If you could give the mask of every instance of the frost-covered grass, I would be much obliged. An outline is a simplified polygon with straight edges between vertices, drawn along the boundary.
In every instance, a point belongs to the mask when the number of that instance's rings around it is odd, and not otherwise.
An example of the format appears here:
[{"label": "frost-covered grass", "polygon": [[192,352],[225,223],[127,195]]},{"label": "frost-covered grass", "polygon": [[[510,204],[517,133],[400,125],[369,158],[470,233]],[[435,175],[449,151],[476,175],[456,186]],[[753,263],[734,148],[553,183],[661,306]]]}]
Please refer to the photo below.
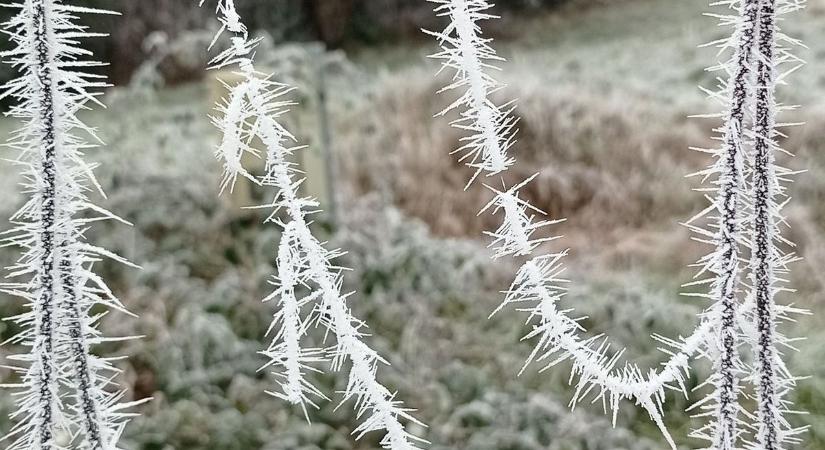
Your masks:
[{"label": "frost-covered grass", "polygon": [[[665,443],[643,413],[625,404],[614,431],[598,406],[580,405],[572,415],[566,407],[570,395],[565,370],[514,376],[532,347],[518,341],[525,331],[516,312],[486,320],[518,268],[490,262],[479,232],[498,223],[475,214],[488,199],[482,189],[461,193],[469,172],[448,156],[459,135],[432,115],[445,105],[433,92],[444,82],[431,76],[437,62],[424,59],[435,47],[403,47],[353,57],[356,73],[332,76],[330,102],[347,206],[339,231],[319,234],[351,252],[341,262],[352,268],[345,291],[358,290],[353,313],[368,322],[375,335],[369,342],[394,365],[381,374],[430,429],[414,431],[432,441],[434,450],[661,449]],[[684,176],[708,163],[686,147],[705,144],[711,124],[684,116],[705,111],[708,104],[694,86],[709,79],[701,70],[713,54],[694,45],[719,36],[713,19],[698,17],[705,0],[635,0],[611,6],[511,21],[518,31],[501,40],[507,88],[501,99],[519,98],[522,122],[513,179],[544,171],[528,194],[535,205],[571,220],[556,227],[573,252],[567,261],[576,284],[565,302],[589,317],[585,324],[593,333],[607,332],[645,368],[662,360],[647,336],[654,331],[671,337],[692,330],[699,304],[676,294],[693,273],[687,266],[705,251],[679,223],[705,204]],[[126,448],[153,450],[337,450],[378,448],[375,441],[354,442],[349,408],[326,403],[307,426],[301,412],[260,394],[275,387],[276,379],[256,373],[272,306],[259,303],[270,288],[264,282],[272,273],[278,232],[216,197],[221,167],[211,154],[217,135],[204,115],[211,106],[207,85],[192,85],[150,93],[109,95],[109,109],[87,117],[109,145],[88,157],[103,163],[97,174],[110,198],[99,202],[136,226],[102,226],[91,239],[144,267],[141,272],[110,265],[98,267],[139,320],[106,320],[107,334],[147,335],[110,354],[127,354],[123,381],[138,397],[154,396],[127,430]],[[825,27],[825,6],[813,6],[785,26],[812,47],[802,54],[812,64],[794,77],[794,99],[806,106],[798,115],[810,123],[794,130],[784,146],[797,154],[794,165],[811,169],[792,186],[791,236],[806,259],[792,267],[798,303],[814,310],[788,333],[810,337],[791,358],[794,374],[814,376],[801,382],[796,395],[800,408],[812,413],[798,420],[814,424],[803,448],[814,450],[825,447],[825,392],[822,341],[825,247],[825,83],[821,77],[825,42],[817,37]],[[315,111],[304,107],[288,117],[302,142],[315,143]],[[1,211],[6,218],[14,208],[15,179],[8,164],[0,164]],[[686,400],[670,400],[669,427],[674,436],[687,436]],[[340,379],[322,375],[315,381],[326,393],[345,388]],[[2,248],[0,260],[9,263],[16,253]],[[368,88],[354,88],[354,80],[367,81]],[[3,313],[14,303],[3,296]],[[11,406],[4,395],[2,417]],[[681,449],[701,443],[680,441]]]}]

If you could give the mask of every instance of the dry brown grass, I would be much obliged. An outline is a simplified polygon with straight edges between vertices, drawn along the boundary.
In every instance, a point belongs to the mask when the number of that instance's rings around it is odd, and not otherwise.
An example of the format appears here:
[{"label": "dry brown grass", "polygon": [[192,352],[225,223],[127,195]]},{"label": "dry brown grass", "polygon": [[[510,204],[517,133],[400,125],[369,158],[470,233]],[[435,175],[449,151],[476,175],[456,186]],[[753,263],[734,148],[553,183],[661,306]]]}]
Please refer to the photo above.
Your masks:
[{"label": "dry brown grass", "polygon": [[[701,197],[690,191],[690,183],[683,176],[707,163],[703,156],[688,150],[688,146],[707,144],[705,123],[678,117],[664,117],[644,101],[618,92],[592,92],[581,86],[568,85],[548,88],[541,85],[535,74],[518,73],[529,80],[507,90],[501,97],[519,98],[520,129],[515,151],[519,163],[503,178],[508,186],[537,172],[539,176],[524,192],[529,201],[554,217],[567,217],[570,221],[567,231],[581,230],[590,235],[596,229],[604,236],[616,231],[642,227],[671,218],[683,219],[701,204]],[[447,125],[448,119],[431,117],[448,101],[433,94],[445,80],[434,80],[423,72],[413,71],[390,76],[373,100],[363,106],[339,126],[344,133],[339,142],[344,176],[355,194],[380,191],[409,214],[428,223],[440,235],[474,237],[497,225],[498,218],[476,214],[490,197],[490,192],[477,182],[466,193],[461,191],[472,172],[449,153],[459,145],[460,133]],[[479,181],[500,188],[501,179],[484,179]]]},{"label": "dry brown grass", "polygon": [[[509,79],[518,81],[500,95],[499,102],[518,97],[519,132],[515,152],[518,162],[504,179],[508,186],[537,172],[541,175],[523,192],[530,202],[555,218],[566,217],[567,223],[553,227],[552,233],[565,235],[564,242],[551,245],[572,248],[575,256],[569,261],[575,270],[649,270],[670,278],[673,283],[687,282],[693,269],[687,268],[708,248],[691,241],[690,234],[679,224],[707,205],[701,194],[693,191],[700,180],[684,176],[708,165],[708,156],[688,149],[692,146],[710,146],[712,121],[688,118],[679,105],[661,104],[643,96],[586,82],[546,86],[538,73],[520,65],[510,68]],[[500,187],[501,179],[482,179],[464,193],[463,189],[472,172],[449,153],[459,145],[460,132],[448,126],[448,119],[431,117],[449,101],[434,94],[446,81],[434,78],[424,69],[412,69],[384,76],[374,94],[347,115],[339,115],[337,142],[343,178],[350,197],[376,192],[411,216],[424,221],[437,235],[476,238],[498,226],[500,218],[476,213],[492,197],[481,182]],[[825,283],[818,270],[825,262],[825,141],[821,137],[825,121],[825,110],[817,107],[785,116],[786,121],[808,120],[808,126],[791,128],[784,145],[798,156],[787,163],[796,168],[809,168],[790,188],[795,199],[788,213],[792,227],[787,236],[798,243],[798,251],[807,258],[796,267],[793,285],[799,288],[803,304],[816,305]]]}]

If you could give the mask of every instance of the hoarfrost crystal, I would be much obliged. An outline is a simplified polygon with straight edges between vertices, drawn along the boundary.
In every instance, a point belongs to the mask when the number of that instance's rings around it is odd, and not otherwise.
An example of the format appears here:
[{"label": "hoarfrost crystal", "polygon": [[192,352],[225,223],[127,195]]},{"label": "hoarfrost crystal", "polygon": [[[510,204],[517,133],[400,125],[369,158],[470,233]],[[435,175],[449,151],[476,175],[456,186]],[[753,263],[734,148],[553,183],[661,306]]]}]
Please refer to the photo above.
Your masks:
[{"label": "hoarfrost crystal", "polygon": [[[691,335],[681,340],[655,336],[670,357],[659,370],[643,371],[629,362],[620,366],[621,351],[610,354],[606,338],[581,336],[583,330],[576,319],[558,305],[566,293],[563,262],[567,252],[532,256],[541,244],[555,237],[534,238],[536,230],[559,221],[534,220],[541,212],[517,194],[532,178],[510,188],[492,189],[495,198],[481,210],[503,214],[502,226],[486,234],[493,238],[494,257],[527,257],[496,313],[510,303],[527,313],[533,328],[524,338],[538,341],[527,362],[541,361],[549,367],[571,359],[576,387],[571,406],[591,395],[616,414],[621,399],[630,399],[647,411],[674,450],[675,443],[664,426],[662,406],[667,388],[684,392],[692,357],[709,358],[715,371],[705,383],[713,388],[707,398],[694,405],[709,422],[691,435],[708,441],[716,450],[753,449],[781,449],[783,444],[796,442],[800,429],[792,428],[783,417],[790,407],[783,397],[796,381],[788,372],[776,347],[789,341],[776,331],[776,321],[796,310],[774,303],[776,273],[786,271],[794,256],[778,249],[789,242],[780,237],[779,226],[784,223],[776,197],[785,194],[780,184],[790,172],[774,164],[774,92],[777,79],[796,69],[798,64],[778,78],[774,73],[778,64],[800,62],[783,47],[775,48],[777,38],[790,45],[799,43],[777,32],[775,14],[800,9],[805,2],[795,0],[735,0],[714,3],[732,9],[733,15],[714,15],[734,30],[732,36],[711,44],[720,47],[720,54],[733,54],[727,62],[711,69],[723,72],[720,90],[707,92],[722,103],[725,112],[710,117],[722,118],[720,149],[698,149],[713,155],[717,162],[698,174],[713,183],[711,205],[686,224],[700,240],[714,246],[714,250],[698,262],[699,272],[692,285],[710,285],[710,293],[699,295],[711,301]],[[429,0],[437,4],[436,13],[448,17],[451,22],[443,32],[426,32],[436,37],[443,49],[433,56],[454,73],[453,82],[439,92],[463,89],[461,96],[439,115],[458,108],[461,118],[452,124],[470,134],[458,150],[476,171],[469,183],[481,174],[496,175],[516,162],[508,153],[514,141],[516,119],[511,117],[513,102],[497,106],[490,97],[503,86],[487,74],[499,59],[490,45],[491,39],[481,37],[480,22],[496,17],[486,12],[493,6],[486,0]],[[741,378],[752,379],[757,386],[759,405],[757,424],[748,424],[738,400]],[[739,357],[741,341],[749,341],[756,350],[757,367],[747,369]],[[753,255],[750,265],[750,293],[742,296],[741,267],[745,266],[742,248]],[[757,440],[751,445],[743,437],[743,429],[756,428]],[[746,132],[749,117],[754,123],[754,133]],[[752,140],[753,152],[746,150]],[[746,112],[755,109],[752,118]]]},{"label": "hoarfrost crystal", "polygon": [[106,313],[90,311],[97,306],[126,313],[124,307],[91,267],[104,258],[126,263],[121,257],[85,242],[84,233],[94,221],[117,218],[107,211],[91,204],[87,196],[91,189],[100,190],[92,172],[94,166],[83,161],[84,152],[99,141],[92,130],[77,118],[77,112],[99,102],[100,91],[107,83],[89,70],[102,64],[85,60],[91,53],[80,46],[79,39],[100,36],[75,23],[78,14],[108,12],[75,6],[64,0],[27,0],[12,5],[19,12],[4,25],[15,47],[3,54],[21,75],[4,86],[2,97],[18,100],[9,114],[23,122],[22,128],[15,132],[8,145],[21,154],[15,162],[24,173],[24,192],[32,196],[11,219],[16,226],[5,240],[5,244],[23,248],[24,254],[11,269],[10,278],[23,280],[1,285],[5,291],[24,299],[31,309],[13,319],[24,330],[11,341],[30,348],[29,353],[10,357],[16,364],[22,380],[15,385],[18,409],[11,415],[16,424],[10,433],[12,450],[57,449],[71,446],[96,450],[115,450],[129,414],[125,410],[136,403],[121,402],[125,393],[116,389],[113,379],[118,372],[111,364],[112,359],[93,355],[91,347],[115,339],[103,337],[96,327]]},{"label": "hoarfrost crystal", "polygon": [[[248,38],[248,34],[237,13],[233,0],[221,0],[217,10],[223,29],[231,33],[231,46],[213,59],[213,68],[235,67],[244,80],[228,88],[231,92],[218,110],[220,114],[213,120],[224,134],[217,152],[226,169],[220,188],[230,190],[239,176],[278,191],[273,201],[262,207],[273,210],[266,221],[278,224],[283,230],[278,252],[278,275],[274,282],[276,289],[266,300],[278,300],[279,308],[270,327],[271,345],[262,353],[270,359],[266,366],[277,369],[281,389],[271,394],[305,408],[315,398],[326,398],[306,377],[308,372],[317,371],[317,363],[328,362],[337,372],[350,363],[350,371],[343,401],[353,400],[361,423],[354,432],[358,438],[371,431],[383,431],[382,448],[394,450],[414,449],[422,440],[408,433],[401,421],[420,424],[391,392],[377,380],[377,368],[387,362],[362,341],[366,336],[366,324],[354,317],[347,304],[348,294],[342,293],[342,269],[331,263],[341,252],[326,250],[309,229],[309,215],[318,211],[318,201],[300,196],[301,174],[290,161],[297,148],[289,147],[294,138],[277,120],[291,103],[282,99],[291,89],[256,71],[251,56],[257,42]],[[310,324],[321,323],[337,340],[331,349],[304,348],[304,339]],[[265,175],[259,178],[247,170],[242,163],[245,154],[264,157],[266,161]],[[264,156],[250,144],[254,138],[260,138],[266,148]],[[297,295],[297,287],[309,287],[311,293],[299,299]],[[285,213],[285,220],[279,219],[279,212]]]}]

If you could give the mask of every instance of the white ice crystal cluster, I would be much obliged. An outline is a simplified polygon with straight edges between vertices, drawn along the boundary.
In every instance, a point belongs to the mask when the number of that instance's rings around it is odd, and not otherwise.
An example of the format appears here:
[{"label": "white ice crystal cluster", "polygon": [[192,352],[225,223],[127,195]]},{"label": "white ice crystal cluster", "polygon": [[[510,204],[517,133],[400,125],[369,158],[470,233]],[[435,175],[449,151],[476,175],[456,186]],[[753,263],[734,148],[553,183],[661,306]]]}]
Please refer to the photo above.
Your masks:
[{"label": "white ice crystal cluster", "polygon": [[26,300],[29,310],[11,319],[24,330],[10,341],[30,349],[28,353],[11,356],[21,380],[12,386],[18,407],[12,414],[15,425],[9,434],[11,450],[36,450],[74,448],[101,450],[115,450],[129,414],[126,410],[135,403],[123,402],[124,394],[113,381],[119,371],[111,364],[114,359],[95,356],[89,349],[101,343],[123,339],[104,337],[96,327],[109,309],[126,313],[124,307],[91,267],[103,259],[127,263],[122,258],[87,242],[83,235],[95,221],[119,218],[89,202],[89,192],[100,189],[92,172],[94,165],[84,162],[84,153],[99,142],[93,131],[77,118],[77,113],[94,105],[102,106],[98,98],[106,82],[91,69],[102,64],[86,59],[92,54],[81,46],[80,39],[100,36],[75,23],[81,13],[105,14],[109,12],[75,6],[64,0],[26,0],[10,5],[18,11],[3,27],[15,46],[2,54],[20,74],[3,87],[2,96],[16,101],[9,114],[24,123],[10,138],[8,146],[20,154],[14,161],[24,174],[23,191],[31,197],[12,218],[15,228],[6,234],[3,244],[22,248],[24,253],[10,270],[11,282],[2,284],[2,290]]},{"label": "white ice crystal cluster", "polygon": [[494,69],[493,64],[501,59],[489,44],[493,40],[483,38],[478,21],[495,17],[486,13],[490,6],[486,0],[467,0],[460,2],[435,0],[442,5],[436,9],[436,13],[451,18],[448,27],[442,32],[424,31],[434,36],[442,43],[442,51],[431,56],[443,61],[443,67],[456,71],[452,83],[441,89],[439,93],[459,91],[461,96],[437,115],[442,116],[453,110],[460,109],[460,118],[453,122],[454,126],[467,132],[468,136],[462,138],[462,146],[455,151],[463,155],[459,158],[477,171],[468,185],[480,174],[498,174],[508,169],[516,160],[507,153],[513,143],[514,129],[518,121],[511,113],[514,107],[514,102],[499,106],[490,101],[490,96],[505,86],[488,74],[488,69]]},{"label": "white ice crystal cluster", "polygon": [[[372,431],[383,431],[382,448],[395,450],[414,449],[422,440],[408,433],[402,422],[419,423],[402,404],[376,377],[378,366],[388,363],[363,341],[367,334],[366,324],[354,317],[347,304],[348,294],[342,292],[342,269],[332,262],[341,252],[328,250],[310,231],[310,215],[319,211],[318,201],[300,195],[299,188],[303,180],[299,170],[290,162],[297,148],[290,146],[295,138],[277,121],[291,103],[283,99],[290,88],[255,70],[252,58],[257,41],[249,37],[232,0],[221,0],[216,8],[222,27],[220,34],[230,32],[231,46],[213,59],[212,68],[234,68],[242,78],[241,82],[227,87],[230,93],[218,108],[219,114],[213,120],[224,135],[216,153],[225,165],[221,189],[231,189],[239,176],[263,186],[274,188],[277,192],[272,202],[261,207],[272,210],[266,221],[278,224],[283,231],[277,255],[278,273],[273,282],[276,288],[267,299],[279,303],[270,329],[271,343],[263,353],[280,381],[280,389],[270,394],[305,408],[315,400],[327,397],[307,379],[308,372],[319,371],[318,363],[329,363],[335,372],[349,364],[350,370],[343,401],[354,400],[358,418],[362,420],[354,432],[358,438]],[[310,328],[320,324],[337,340],[332,348],[307,348],[305,338]],[[249,172],[242,164],[245,153],[264,158],[266,162],[265,174],[259,177]],[[251,145],[256,137],[265,145],[264,155]]]},{"label": "white ice crystal cluster", "polygon": [[[799,43],[778,32],[776,15],[800,9],[805,3],[799,0],[725,0],[714,5],[731,8],[732,14],[714,16],[735,30],[730,37],[713,43],[728,60],[710,69],[721,71],[719,90],[706,91],[723,105],[723,112],[712,116],[722,119],[718,149],[699,149],[714,156],[714,165],[698,174],[711,184],[706,190],[711,205],[687,223],[699,240],[713,245],[713,251],[698,262],[699,273],[692,285],[708,285],[710,305],[700,316],[698,325],[688,338],[670,339],[654,335],[670,358],[657,370],[643,371],[632,363],[620,363],[622,352],[610,353],[606,339],[584,336],[579,321],[558,305],[566,293],[562,261],[567,252],[534,256],[538,246],[554,237],[535,237],[536,230],[555,223],[519,196],[519,192],[533,177],[510,188],[492,189],[495,198],[481,210],[503,214],[502,224],[491,236],[495,259],[507,256],[526,258],[498,311],[512,303],[528,314],[534,329],[524,338],[538,341],[527,362],[540,361],[549,367],[570,359],[576,387],[571,406],[591,396],[616,414],[621,399],[629,399],[645,409],[674,449],[675,444],[665,427],[662,408],[666,388],[684,391],[692,357],[707,358],[713,365],[714,373],[703,385],[712,386],[712,393],[694,406],[708,422],[692,435],[709,441],[713,449],[784,449],[802,430],[792,427],[784,417],[791,407],[783,398],[796,382],[783,363],[779,350],[790,342],[775,330],[777,321],[797,310],[774,303],[780,278],[795,256],[780,249],[790,244],[780,234],[785,181],[790,172],[775,164],[776,141],[774,92],[778,82],[798,67],[799,60],[785,48]],[[490,45],[491,39],[482,37],[480,22],[495,17],[488,12],[493,5],[486,0],[429,0],[437,4],[436,13],[449,18],[450,23],[443,32],[427,32],[437,38],[443,50],[433,56],[454,74],[453,81],[439,92],[460,90],[460,98],[438,115],[457,109],[460,118],[452,124],[470,135],[459,150],[476,171],[469,183],[481,174],[488,176],[499,174],[516,161],[508,152],[514,141],[516,119],[512,117],[513,102],[496,105],[490,96],[503,87],[488,74],[499,59]],[[739,381],[746,378],[754,382],[759,405],[756,414],[742,410],[738,399],[742,391]],[[755,367],[746,367],[740,357],[742,341],[754,346]],[[791,63],[792,68],[778,76],[777,66]],[[748,268],[747,283],[742,276],[743,266]]]}]

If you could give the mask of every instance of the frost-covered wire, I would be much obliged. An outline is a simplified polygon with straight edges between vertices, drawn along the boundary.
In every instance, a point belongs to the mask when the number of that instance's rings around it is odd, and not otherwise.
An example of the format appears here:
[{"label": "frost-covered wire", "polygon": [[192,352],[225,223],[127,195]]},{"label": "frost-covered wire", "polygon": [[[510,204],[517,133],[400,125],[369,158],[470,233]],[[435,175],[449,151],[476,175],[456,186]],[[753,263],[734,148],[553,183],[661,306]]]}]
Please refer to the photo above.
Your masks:
[{"label": "frost-covered wire", "polygon": [[[721,46],[721,54],[733,49],[731,60],[718,67],[727,71],[720,91],[711,93],[725,105],[722,148],[708,151],[718,158],[713,166],[700,174],[713,180],[717,194],[711,201],[711,206],[688,223],[700,238],[714,246],[713,252],[699,261],[700,277],[696,284],[711,284],[710,294],[702,294],[714,302],[700,317],[700,323],[689,337],[677,340],[656,336],[671,356],[659,370],[646,373],[629,363],[617,369],[622,351],[609,356],[607,343],[599,337],[589,338],[579,337],[584,330],[569,314],[572,310],[560,310],[557,305],[565,294],[562,259],[567,252],[532,257],[522,266],[498,311],[512,303],[529,314],[528,321],[537,320],[527,337],[539,340],[527,361],[546,361],[548,367],[570,359],[577,384],[572,406],[592,393],[615,413],[622,398],[630,399],[645,408],[673,448],[674,443],[664,426],[662,408],[666,388],[683,390],[691,359],[697,355],[707,357],[714,363],[715,373],[707,383],[715,388],[708,398],[697,405],[715,419],[693,434],[708,439],[718,449],[737,449],[740,433],[739,378],[743,369],[738,353],[741,317],[754,311],[753,298],[743,302],[738,298],[740,264],[739,247],[746,242],[739,228],[746,215],[740,194],[744,187],[744,122],[753,88],[752,78],[759,0],[732,0],[718,3],[738,10],[738,14],[717,17],[735,29],[732,37],[713,43]],[[465,88],[461,97],[440,114],[460,108],[460,119],[454,124],[473,134],[460,150],[468,151],[471,166],[477,169],[470,182],[483,172],[491,176],[507,168],[483,161],[507,161],[510,166],[515,160],[505,154],[513,144],[515,119],[509,117],[513,103],[496,106],[489,96],[501,87],[482,71],[493,68],[488,62],[499,60],[490,46],[490,39],[482,38],[479,21],[495,17],[486,13],[492,6],[487,0],[430,0],[437,4],[436,13],[449,17],[450,23],[442,33],[428,32],[437,38],[443,49],[433,57],[443,60],[443,67],[454,72],[454,81],[440,92]],[[494,190],[494,198],[481,211],[503,212],[502,225],[494,232],[487,232],[496,247],[495,258],[506,256],[531,256],[540,243],[554,238],[534,238],[534,232],[556,221],[534,220],[541,213],[518,195],[528,180],[508,189]],[[695,223],[705,217],[716,221],[709,230]],[[479,117],[493,117],[497,120],[478,120]],[[700,275],[710,272],[705,280]]]},{"label": "frost-covered wire", "polygon": [[718,91],[707,91],[710,97],[719,101],[724,111],[709,117],[722,118],[722,125],[716,130],[720,135],[721,146],[714,149],[697,149],[713,156],[715,163],[708,168],[696,174],[713,185],[703,190],[712,194],[709,207],[686,223],[695,234],[695,239],[710,245],[714,249],[698,261],[699,271],[694,282],[688,284],[696,286],[710,285],[708,294],[695,294],[706,298],[712,303],[704,314],[717,324],[714,333],[717,339],[708,341],[709,346],[703,353],[713,364],[713,373],[702,385],[714,388],[707,396],[692,407],[701,411],[697,415],[706,419],[706,423],[690,435],[710,442],[714,449],[729,450],[739,448],[742,428],[739,381],[745,371],[740,357],[741,279],[741,247],[746,244],[741,230],[745,215],[747,197],[744,193],[744,165],[748,144],[745,138],[747,113],[753,96],[754,52],[758,26],[759,0],[732,0],[717,3],[730,9],[730,14],[714,14],[723,26],[732,27],[735,31],[730,37],[708,44],[719,48],[719,55],[730,53],[730,59],[708,70],[721,72]]},{"label": "frost-covered wire", "polygon": [[463,145],[454,152],[463,153],[460,160],[476,170],[468,186],[481,172],[493,175],[507,170],[516,160],[507,154],[513,143],[513,137],[517,119],[511,114],[515,102],[497,106],[489,97],[504,86],[492,77],[487,69],[495,70],[494,64],[501,59],[490,45],[491,39],[486,39],[481,36],[479,21],[496,17],[487,13],[491,6],[487,0],[429,0],[439,4],[435,10],[437,15],[449,17],[450,23],[443,32],[423,31],[436,37],[442,46],[442,51],[431,56],[442,61],[444,69],[454,70],[453,82],[438,92],[460,91],[462,96],[438,114],[442,116],[453,110],[460,110],[460,117],[451,125],[468,133],[462,140]]},{"label": "frost-covered wire", "polygon": [[[660,339],[663,343],[674,347],[670,360],[659,370],[645,374],[635,366],[627,364],[616,370],[622,352],[608,356],[609,346],[598,337],[586,338],[580,337],[582,329],[577,320],[569,317],[570,310],[559,310],[558,303],[564,295],[563,280],[559,277],[563,270],[562,261],[565,253],[532,257],[520,269],[502,304],[493,314],[508,305],[516,304],[538,322],[525,338],[537,338],[538,342],[528,361],[540,360],[546,362],[548,367],[569,359],[573,364],[573,376],[578,381],[571,406],[593,393],[615,414],[622,399],[631,399],[644,408],[659,427],[672,447],[676,447],[664,425],[661,408],[665,389],[672,388],[684,391],[689,359],[702,347],[711,334],[712,324],[702,323],[689,338],[678,340]],[[448,109],[462,108],[461,118],[486,116],[495,111],[497,120],[472,122],[480,129],[458,125],[482,136],[495,138],[471,139],[475,155],[496,155],[491,160],[508,160],[504,167],[492,164],[472,166],[491,175],[499,173],[515,161],[512,157],[499,158],[513,143],[516,120],[511,117],[512,103],[496,106],[490,97],[501,85],[491,88],[490,77],[482,72],[490,66],[484,60],[496,59],[487,39],[481,37],[479,21],[495,17],[486,13],[492,6],[487,0],[430,0],[437,4],[436,13],[450,17],[450,23],[442,33],[432,33],[441,43],[442,51],[434,56],[443,60],[443,67],[454,71],[456,81],[445,89],[467,88],[460,100],[453,103]],[[530,256],[539,244],[553,238],[534,238],[535,231],[559,221],[535,219],[541,212],[519,197],[519,191],[535,176],[508,189],[494,190],[494,198],[482,211],[503,212],[502,224],[496,231],[487,234],[493,237],[496,258],[507,256]]]},{"label": "frost-covered wire", "polygon": [[[273,319],[271,344],[264,354],[269,360],[265,367],[277,367],[282,389],[274,395],[305,408],[311,398],[324,396],[306,377],[308,371],[317,371],[317,362],[330,361],[333,370],[339,371],[347,361],[351,365],[343,402],[354,400],[358,418],[363,420],[354,431],[357,439],[371,431],[383,431],[382,448],[396,450],[414,449],[421,440],[408,432],[401,421],[419,423],[391,392],[378,382],[376,374],[379,365],[388,363],[362,341],[366,336],[366,324],[354,317],[347,304],[348,294],[342,293],[342,269],[332,262],[341,252],[327,250],[310,231],[309,215],[319,211],[317,200],[300,196],[301,174],[291,162],[296,149],[288,145],[295,139],[278,121],[290,103],[282,99],[291,89],[256,71],[251,57],[257,41],[248,39],[248,34],[237,13],[233,0],[220,0],[217,9],[223,30],[231,32],[231,46],[213,59],[212,68],[234,67],[243,78],[239,84],[227,87],[231,93],[218,108],[219,116],[212,119],[224,134],[216,152],[225,165],[221,189],[230,189],[239,176],[263,186],[274,188],[277,192],[272,202],[261,207],[273,210],[266,221],[278,224],[284,229],[278,253],[277,289],[268,299],[278,299],[280,309]],[[311,323],[320,323],[335,337],[336,343],[330,350],[304,348],[303,339]],[[246,153],[266,159],[265,175],[257,177],[243,167],[243,158]],[[295,296],[298,287],[308,288],[311,293],[300,300]],[[250,144],[257,137],[265,146],[263,155]]]},{"label": "frost-covered wire", "polygon": [[102,336],[96,326],[105,313],[89,314],[93,306],[125,312],[125,308],[90,267],[104,258],[126,263],[122,258],[86,242],[83,235],[92,222],[118,218],[91,203],[86,194],[93,188],[100,189],[92,173],[93,166],[83,161],[83,153],[98,140],[93,131],[77,119],[77,112],[99,102],[99,89],[106,86],[105,80],[87,71],[102,64],[86,60],[90,53],[79,45],[79,39],[100,36],[75,23],[78,14],[109,12],[71,5],[62,0],[26,0],[9,6],[19,10],[4,26],[15,47],[2,54],[21,74],[3,87],[2,97],[17,100],[9,114],[24,123],[12,136],[7,145],[21,154],[15,162],[24,173],[24,191],[32,196],[10,220],[17,226],[8,233],[4,243],[24,249],[22,256],[11,269],[10,278],[24,281],[4,283],[2,289],[26,300],[30,310],[12,319],[24,330],[10,341],[31,349],[28,353],[10,356],[22,381],[10,386],[16,390],[17,408],[10,417],[16,422],[10,433],[12,450],[54,449],[72,446],[92,450],[115,450],[129,414],[125,410],[135,404],[122,401],[124,392],[117,389],[113,379],[117,373],[109,358],[98,357],[89,351],[92,346],[111,340]]},{"label": "frost-covered wire", "polygon": [[295,291],[307,283],[306,262],[302,257],[295,224],[291,222],[284,225],[277,257],[278,277],[273,283],[278,288],[263,301],[278,299],[279,308],[266,335],[272,334],[270,346],[263,353],[269,360],[268,365],[282,365],[284,369],[283,373],[277,373],[281,378],[281,391],[267,392],[293,404],[317,406],[311,398],[326,398],[318,389],[308,382],[305,375],[306,371],[319,371],[310,364],[326,361],[322,349],[306,349],[301,347],[301,341],[312,323],[302,317],[301,310],[317,298],[317,293],[299,299]]},{"label": "frost-covered wire", "polygon": [[479,215],[489,211],[494,215],[502,210],[506,219],[495,232],[484,232],[493,239],[489,247],[495,247],[495,259],[508,255],[524,256],[529,255],[541,244],[556,239],[557,237],[534,238],[534,233],[544,227],[562,222],[564,220],[550,220],[534,221],[535,215],[544,215],[544,213],[519,197],[519,190],[531,182],[538,174],[531,177],[505,191],[498,190],[489,186],[485,185],[494,195],[493,199],[480,210]]},{"label": "frost-covered wire", "polygon": [[[786,395],[794,389],[796,380],[783,362],[781,347],[792,347],[791,341],[777,329],[778,324],[794,309],[776,303],[776,294],[789,289],[782,286],[788,271],[788,264],[797,259],[794,253],[783,250],[793,245],[781,233],[786,224],[782,210],[787,201],[785,184],[794,172],[776,164],[775,153],[782,150],[775,139],[782,134],[777,130],[776,118],[780,108],[775,101],[776,87],[787,75],[801,66],[802,61],[791,53],[789,46],[799,45],[798,41],[781,33],[777,21],[778,15],[798,10],[805,5],[803,0],[760,0],[757,46],[756,97],[753,130],[754,145],[750,170],[753,207],[751,231],[750,293],[756,306],[750,317],[756,326],[751,339],[755,355],[753,378],[757,392],[756,422],[753,426],[756,437],[748,449],[779,450],[800,442],[798,436],[805,428],[794,428],[786,416],[794,412]],[[780,74],[780,68],[789,64],[791,68]]]}]

